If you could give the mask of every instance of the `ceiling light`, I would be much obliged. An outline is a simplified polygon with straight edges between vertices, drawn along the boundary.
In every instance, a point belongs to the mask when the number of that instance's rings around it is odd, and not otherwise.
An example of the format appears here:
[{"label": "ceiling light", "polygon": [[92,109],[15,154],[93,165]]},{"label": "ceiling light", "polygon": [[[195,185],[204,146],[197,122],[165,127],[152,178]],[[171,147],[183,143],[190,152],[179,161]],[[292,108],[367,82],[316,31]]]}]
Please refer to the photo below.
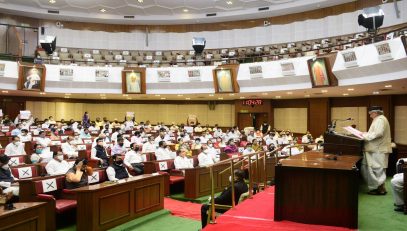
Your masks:
[{"label": "ceiling light", "polygon": [[72,94],[70,93],[65,93],[66,96],[70,96]]},{"label": "ceiling light", "polygon": [[128,97],[128,95],[127,94],[123,94],[123,97]]},{"label": "ceiling light", "polygon": [[8,93],[8,91],[2,91],[2,93]]},{"label": "ceiling light", "polygon": [[385,85],[385,88],[391,88],[393,86],[391,85]]},{"label": "ceiling light", "polygon": [[354,91],[354,88],[349,88],[346,90],[350,91]]},{"label": "ceiling light", "polygon": [[54,0],[49,0],[49,3],[53,4],[57,2]]},{"label": "ceiling light", "polygon": [[223,97],[220,97],[217,99],[222,100],[223,100]]},{"label": "ceiling light", "polygon": [[64,98],[71,98],[69,96],[65,96]]},{"label": "ceiling light", "polygon": [[108,99],[105,97],[101,97],[101,99]]},{"label": "ceiling light", "polygon": [[275,96],[276,99],[280,99],[282,97],[280,96]]},{"label": "ceiling light", "polygon": [[268,93],[264,92],[266,93],[262,93],[262,95],[268,95]]},{"label": "ceiling light", "polygon": [[241,96],[240,99],[245,99],[245,97]]},{"label": "ceiling light", "polygon": [[166,98],[162,97],[163,98],[159,98],[162,100],[166,100]]},{"label": "ceiling light", "polygon": [[126,99],[130,100],[133,98],[129,97]]},{"label": "ceiling light", "polygon": [[154,96],[158,97],[161,95],[157,94]]},{"label": "ceiling light", "polygon": [[321,93],[327,93],[329,91],[327,90],[321,90]]},{"label": "ceiling light", "polygon": [[350,94],[346,93],[343,93],[343,96],[348,96]]},{"label": "ceiling light", "polygon": [[291,95],[294,93],[292,92],[288,92],[285,94]]},{"label": "ceiling light", "polygon": [[305,95],[305,97],[310,97],[310,95]]},{"label": "ceiling light", "polygon": [[107,95],[105,94],[100,94],[101,97],[105,97]]},{"label": "ceiling light", "polygon": [[190,10],[186,9],[183,9],[183,12],[188,12]]},{"label": "ceiling light", "polygon": [[213,97],[214,95],[213,94],[209,94],[209,97]]},{"label": "ceiling light", "polygon": [[45,95],[47,93],[43,92],[40,92],[40,95]]},{"label": "ceiling light", "polygon": [[139,3],[143,3],[145,1],[141,0],[138,0]]},{"label": "ceiling light", "polygon": [[230,94],[229,95],[229,96],[233,96],[236,95],[232,93]]},{"label": "ceiling light", "polygon": [[376,95],[380,94],[380,92],[378,91],[374,91],[373,94]]},{"label": "ceiling light", "polygon": [[232,5],[234,3],[231,1],[227,1],[225,2],[229,5]]},{"label": "ceiling light", "polygon": [[190,98],[185,98],[186,100],[190,100]]},{"label": "ceiling light", "polygon": [[179,97],[184,96],[181,94],[176,95]]},{"label": "ceiling light", "polygon": [[101,11],[99,12],[105,13],[107,10],[103,8],[99,10]]}]

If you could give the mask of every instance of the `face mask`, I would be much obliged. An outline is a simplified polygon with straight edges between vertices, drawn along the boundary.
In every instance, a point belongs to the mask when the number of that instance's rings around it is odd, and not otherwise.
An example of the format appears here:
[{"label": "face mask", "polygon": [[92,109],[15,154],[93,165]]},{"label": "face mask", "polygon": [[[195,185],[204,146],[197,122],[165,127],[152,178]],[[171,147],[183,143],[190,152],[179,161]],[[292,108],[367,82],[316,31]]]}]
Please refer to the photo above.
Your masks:
[{"label": "face mask", "polygon": [[42,149],[36,149],[35,152],[37,154],[41,154],[42,153]]},{"label": "face mask", "polygon": [[119,143],[119,146],[123,146],[125,144],[123,143]]},{"label": "face mask", "polygon": [[138,152],[139,151],[139,147],[137,147],[133,149],[135,150],[133,151]]},{"label": "face mask", "polygon": [[5,170],[9,170],[9,168],[10,168],[8,164],[6,164],[1,167]]},{"label": "face mask", "polygon": [[200,144],[200,141],[196,141],[196,144]]},{"label": "face mask", "polygon": [[209,147],[213,147],[213,144],[208,144]]},{"label": "face mask", "polygon": [[18,142],[13,143],[17,146],[18,146],[22,143],[18,141]]},{"label": "face mask", "polygon": [[115,163],[120,166],[123,164],[123,160],[117,160]]},{"label": "face mask", "polygon": [[57,158],[58,160],[63,161],[64,158],[63,155],[58,155]]}]

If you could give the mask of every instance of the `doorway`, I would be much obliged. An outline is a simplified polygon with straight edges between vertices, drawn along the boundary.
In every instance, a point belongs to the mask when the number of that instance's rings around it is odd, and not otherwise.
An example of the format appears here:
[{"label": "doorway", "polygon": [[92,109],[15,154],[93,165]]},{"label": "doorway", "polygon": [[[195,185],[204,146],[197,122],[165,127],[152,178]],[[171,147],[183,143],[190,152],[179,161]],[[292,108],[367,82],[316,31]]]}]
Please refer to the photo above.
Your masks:
[{"label": "doorway", "polygon": [[245,127],[249,127],[260,128],[261,124],[265,121],[268,123],[269,123],[268,118],[268,113],[239,113],[238,116],[238,125],[239,129],[244,129]]}]

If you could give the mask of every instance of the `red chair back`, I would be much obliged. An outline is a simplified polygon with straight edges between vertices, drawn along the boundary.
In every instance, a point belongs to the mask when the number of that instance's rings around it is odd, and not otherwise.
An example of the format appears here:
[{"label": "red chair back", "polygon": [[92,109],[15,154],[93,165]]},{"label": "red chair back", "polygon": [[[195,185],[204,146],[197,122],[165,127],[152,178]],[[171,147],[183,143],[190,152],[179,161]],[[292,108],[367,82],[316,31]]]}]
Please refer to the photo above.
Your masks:
[{"label": "red chair back", "polygon": [[27,178],[38,177],[39,176],[37,168],[37,166],[33,165],[29,166],[23,165],[24,166],[12,167],[11,166],[11,171],[14,177],[21,179]]}]

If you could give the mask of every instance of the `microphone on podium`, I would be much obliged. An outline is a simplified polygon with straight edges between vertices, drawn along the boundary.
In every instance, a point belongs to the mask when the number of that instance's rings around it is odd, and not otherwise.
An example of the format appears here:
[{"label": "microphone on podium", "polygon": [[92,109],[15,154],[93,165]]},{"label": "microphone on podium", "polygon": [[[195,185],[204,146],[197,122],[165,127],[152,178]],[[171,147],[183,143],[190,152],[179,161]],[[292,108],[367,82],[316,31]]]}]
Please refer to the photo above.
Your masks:
[{"label": "microphone on podium", "polygon": [[339,122],[350,121],[354,120],[353,118],[349,117],[350,118],[342,119],[334,119],[331,121],[331,125],[329,126],[328,127],[328,131],[329,133],[333,133],[335,132],[336,124],[339,120]]}]

